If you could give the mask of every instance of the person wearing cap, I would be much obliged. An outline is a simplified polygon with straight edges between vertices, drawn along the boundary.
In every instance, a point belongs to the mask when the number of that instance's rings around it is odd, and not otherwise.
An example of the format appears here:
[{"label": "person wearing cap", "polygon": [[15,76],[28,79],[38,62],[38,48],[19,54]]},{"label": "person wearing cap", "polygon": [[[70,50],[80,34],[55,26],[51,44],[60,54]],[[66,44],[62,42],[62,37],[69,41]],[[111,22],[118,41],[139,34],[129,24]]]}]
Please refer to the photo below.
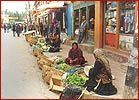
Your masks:
[{"label": "person wearing cap", "polygon": [[109,62],[107,58],[101,49],[95,49],[93,53],[96,60],[94,66],[94,67],[89,70],[89,80],[86,81],[85,86],[89,92],[92,91],[96,93],[96,94],[103,95],[113,95],[117,93],[117,88],[115,88],[115,87],[112,83],[112,75],[110,66]]}]

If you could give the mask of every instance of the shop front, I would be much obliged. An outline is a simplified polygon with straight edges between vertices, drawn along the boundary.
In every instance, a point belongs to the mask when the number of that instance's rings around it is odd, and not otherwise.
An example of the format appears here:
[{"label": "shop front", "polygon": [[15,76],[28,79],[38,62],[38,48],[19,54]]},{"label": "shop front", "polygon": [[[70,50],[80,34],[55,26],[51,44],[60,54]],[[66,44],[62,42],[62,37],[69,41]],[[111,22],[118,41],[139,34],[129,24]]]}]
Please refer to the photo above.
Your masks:
[{"label": "shop front", "polygon": [[137,3],[136,1],[122,2],[118,2],[112,1],[114,2],[104,2],[103,5],[104,9],[102,13],[103,18],[104,18],[102,22],[104,26],[103,29],[102,36],[103,44],[102,42],[102,47],[108,49],[112,50],[119,51],[125,54],[129,54],[133,47],[133,39],[135,31],[135,26],[137,22],[136,20],[137,10]]},{"label": "shop front", "polygon": [[[64,1],[57,1],[59,2],[55,1],[53,1],[48,4],[44,4],[35,9],[33,15],[36,15],[36,20],[33,20],[38,23],[42,22],[43,24],[45,21],[50,28],[50,26],[54,21],[56,25],[56,21],[59,25],[59,30],[62,31],[67,28],[66,25],[66,15],[65,17],[66,13],[66,6],[64,6]],[[55,29],[54,32],[55,34]]]},{"label": "shop front", "polygon": [[73,2],[73,37],[76,41],[78,39],[79,33],[79,28],[81,24],[82,18],[82,16],[86,16],[87,25],[85,35],[84,41],[82,42],[92,44],[94,43],[94,29],[95,13],[95,3],[90,1],[86,1],[88,2]]}]

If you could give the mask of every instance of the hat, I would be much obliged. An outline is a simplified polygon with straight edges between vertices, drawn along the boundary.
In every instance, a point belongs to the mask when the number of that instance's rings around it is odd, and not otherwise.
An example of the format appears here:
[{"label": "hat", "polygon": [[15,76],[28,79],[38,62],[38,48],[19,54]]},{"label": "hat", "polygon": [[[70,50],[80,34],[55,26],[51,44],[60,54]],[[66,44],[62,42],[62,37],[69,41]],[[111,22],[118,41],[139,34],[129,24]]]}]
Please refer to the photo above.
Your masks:
[{"label": "hat", "polygon": [[93,65],[89,65],[91,66],[86,66],[84,67],[84,71],[87,76],[89,76],[89,70],[95,66]]}]

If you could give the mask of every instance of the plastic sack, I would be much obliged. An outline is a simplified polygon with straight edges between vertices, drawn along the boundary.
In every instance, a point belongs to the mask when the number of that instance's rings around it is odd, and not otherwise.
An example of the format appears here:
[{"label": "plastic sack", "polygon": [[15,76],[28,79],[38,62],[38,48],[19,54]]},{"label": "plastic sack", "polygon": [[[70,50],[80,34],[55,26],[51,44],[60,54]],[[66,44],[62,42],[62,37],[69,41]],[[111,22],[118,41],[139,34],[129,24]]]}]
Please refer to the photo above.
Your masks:
[{"label": "plastic sack", "polygon": [[82,93],[82,89],[76,85],[74,84],[70,84],[72,85],[69,85],[66,87],[65,88],[63,91],[64,92],[60,95],[60,99],[74,98],[77,99]]}]

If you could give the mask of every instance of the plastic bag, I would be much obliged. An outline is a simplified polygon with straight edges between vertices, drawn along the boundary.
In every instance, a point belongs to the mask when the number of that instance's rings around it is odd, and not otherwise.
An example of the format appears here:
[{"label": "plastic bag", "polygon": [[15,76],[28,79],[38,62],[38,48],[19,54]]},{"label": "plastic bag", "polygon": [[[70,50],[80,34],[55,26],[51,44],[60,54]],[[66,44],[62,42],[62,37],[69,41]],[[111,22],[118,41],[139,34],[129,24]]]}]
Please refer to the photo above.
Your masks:
[{"label": "plastic bag", "polygon": [[60,95],[60,99],[74,98],[78,99],[77,98],[82,94],[82,89],[76,85],[74,84],[70,84],[72,85],[69,85],[66,87],[65,88],[63,91],[64,92]]}]

